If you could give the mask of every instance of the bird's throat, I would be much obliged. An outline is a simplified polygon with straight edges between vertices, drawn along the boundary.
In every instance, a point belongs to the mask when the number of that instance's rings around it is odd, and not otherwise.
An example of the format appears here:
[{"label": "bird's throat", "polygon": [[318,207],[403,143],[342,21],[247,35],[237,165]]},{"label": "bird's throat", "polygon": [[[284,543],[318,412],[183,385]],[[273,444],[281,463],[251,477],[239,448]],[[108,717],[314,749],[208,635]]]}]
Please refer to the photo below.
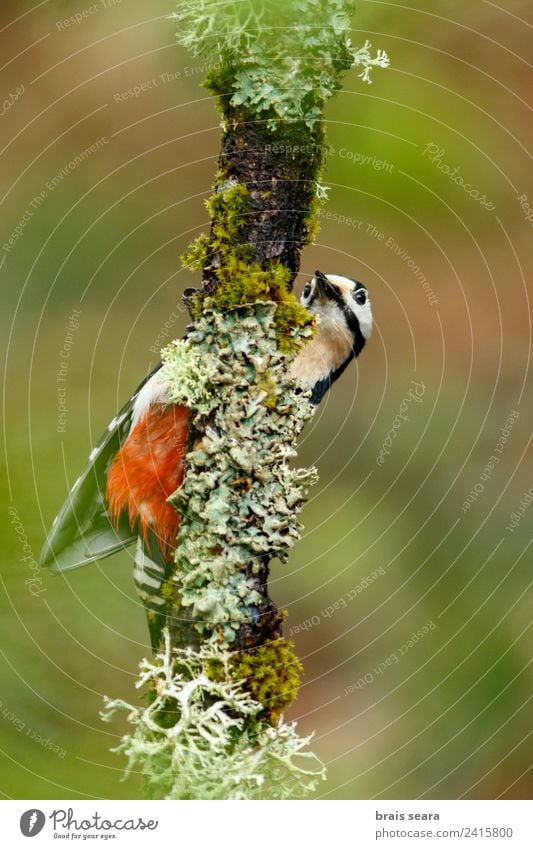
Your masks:
[{"label": "bird's throat", "polygon": [[299,382],[312,388],[319,382],[332,378],[331,383],[344,367],[354,356],[354,338],[349,329],[335,324],[323,323],[319,327],[313,338],[306,344],[291,366],[291,375]]}]

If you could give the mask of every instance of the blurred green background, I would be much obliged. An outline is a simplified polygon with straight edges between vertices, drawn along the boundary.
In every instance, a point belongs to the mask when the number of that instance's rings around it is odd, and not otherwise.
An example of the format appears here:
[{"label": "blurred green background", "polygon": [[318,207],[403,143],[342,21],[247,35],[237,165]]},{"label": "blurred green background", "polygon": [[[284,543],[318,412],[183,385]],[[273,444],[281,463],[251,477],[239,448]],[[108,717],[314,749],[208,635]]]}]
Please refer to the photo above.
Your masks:
[{"label": "blurred green background", "polygon": [[[304,511],[305,536],[286,567],[273,565],[272,597],[289,611],[286,626],[305,665],[305,684],[288,714],[306,734],[316,729],[314,749],[328,765],[328,779],[316,795],[331,798],[531,798],[531,526],[533,506],[519,504],[533,483],[531,436],[530,316],[527,285],[531,270],[531,184],[530,45],[533,10],[528,0],[508,0],[504,8],[482,0],[399,3],[371,1],[359,2],[352,40],[387,49],[392,69],[375,72],[369,87],[350,71],[343,90],[327,108],[328,155],[325,182],[330,188],[317,244],[304,252],[298,288],[316,267],[362,279],[371,291],[376,328],[371,342],[324,402],[301,444],[301,462],[318,464],[321,479]],[[5,506],[2,517],[0,792],[7,798],[136,798],[143,794],[138,775],[121,784],[122,759],[110,752],[127,725],[101,723],[102,693],[134,700],[137,662],[149,652],[144,616],[134,593],[130,551],[60,578],[31,569],[53,518],[105,426],[157,358],[158,347],[184,330],[180,293],[196,280],[179,266],[178,255],[208,221],[204,205],[216,166],[220,129],[212,98],[201,88],[202,64],[175,46],[170,0],[20,3],[2,3],[2,219],[1,252]],[[65,389],[67,412],[59,431],[58,387]],[[69,347],[65,382],[57,382],[66,340]],[[402,404],[407,419],[385,443]],[[455,167],[474,192],[471,196],[452,179]],[[495,452],[512,410],[519,414]],[[414,381],[423,386],[419,402],[408,395]],[[505,529],[516,511],[524,512],[515,528]]]}]

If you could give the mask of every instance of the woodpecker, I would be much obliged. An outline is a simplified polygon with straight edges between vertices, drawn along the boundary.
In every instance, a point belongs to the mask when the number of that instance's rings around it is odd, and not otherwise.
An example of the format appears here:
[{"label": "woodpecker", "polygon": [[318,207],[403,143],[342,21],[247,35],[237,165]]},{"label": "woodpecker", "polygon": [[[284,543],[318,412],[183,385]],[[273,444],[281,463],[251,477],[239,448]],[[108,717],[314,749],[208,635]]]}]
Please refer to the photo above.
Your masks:
[{"label": "woodpecker", "polygon": [[[157,648],[165,602],[160,592],[163,581],[169,576],[180,520],[179,514],[167,500],[182,484],[189,425],[189,409],[169,401],[166,385],[159,380],[160,363],[145,380],[112,421],[89,457],[88,465],[72,487],[65,503],[50,529],[39,562],[57,573],[65,572],[110,555],[137,541],[134,575],[138,593],[147,611],[153,648]],[[372,331],[372,311],[367,289],[362,283],[347,277],[322,273],[319,269],[304,287],[300,301],[317,319],[316,332],[292,363],[290,374],[303,387],[311,390],[311,403],[316,407],[331,386],[363,348]]]}]

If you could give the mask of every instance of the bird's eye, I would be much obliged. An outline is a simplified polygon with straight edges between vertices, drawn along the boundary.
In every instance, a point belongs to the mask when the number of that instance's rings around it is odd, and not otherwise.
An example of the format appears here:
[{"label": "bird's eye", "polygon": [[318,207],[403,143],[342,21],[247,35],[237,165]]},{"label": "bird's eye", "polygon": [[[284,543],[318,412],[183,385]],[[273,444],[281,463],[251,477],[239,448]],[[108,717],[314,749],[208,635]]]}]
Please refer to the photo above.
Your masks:
[{"label": "bird's eye", "polygon": [[354,296],[355,300],[359,305],[363,305],[365,304],[367,300],[367,296],[365,291],[363,290],[358,290],[355,294]]}]

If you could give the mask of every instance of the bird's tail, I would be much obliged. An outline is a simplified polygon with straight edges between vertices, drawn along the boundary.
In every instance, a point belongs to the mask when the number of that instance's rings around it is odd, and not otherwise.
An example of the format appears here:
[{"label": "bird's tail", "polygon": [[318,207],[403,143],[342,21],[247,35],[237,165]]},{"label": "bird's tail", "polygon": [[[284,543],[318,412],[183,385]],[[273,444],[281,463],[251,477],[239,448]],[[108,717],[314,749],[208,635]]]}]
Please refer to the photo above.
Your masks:
[{"label": "bird's tail", "polygon": [[150,528],[146,538],[138,537],[134,563],[134,579],[138,595],[141,600],[146,612],[152,648],[155,653],[160,646],[162,630],[166,624],[169,607],[169,597],[165,590],[171,577],[172,565],[168,558],[163,555],[153,532]]}]

